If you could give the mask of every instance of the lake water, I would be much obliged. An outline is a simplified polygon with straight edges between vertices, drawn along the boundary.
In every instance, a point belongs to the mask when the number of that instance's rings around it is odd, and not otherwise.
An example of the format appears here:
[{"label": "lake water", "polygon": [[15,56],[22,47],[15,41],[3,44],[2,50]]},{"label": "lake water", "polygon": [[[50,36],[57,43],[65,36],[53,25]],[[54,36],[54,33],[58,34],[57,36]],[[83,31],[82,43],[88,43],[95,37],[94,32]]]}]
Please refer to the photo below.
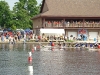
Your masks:
[{"label": "lake water", "polygon": [[[0,44],[0,75],[100,75],[100,52],[94,52],[82,49],[83,50],[77,49],[57,49],[57,48],[52,50],[48,49],[48,47],[41,48],[41,50],[34,51],[34,53],[32,53],[32,56],[33,60],[31,64],[29,63],[28,62],[28,52],[31,51],[34,46],[37,46],[34,44],[14,44],[16,45],[8,44]],[[31,72],[30,73],[29,68],[31,65],[33,68],[33,72]]]}]

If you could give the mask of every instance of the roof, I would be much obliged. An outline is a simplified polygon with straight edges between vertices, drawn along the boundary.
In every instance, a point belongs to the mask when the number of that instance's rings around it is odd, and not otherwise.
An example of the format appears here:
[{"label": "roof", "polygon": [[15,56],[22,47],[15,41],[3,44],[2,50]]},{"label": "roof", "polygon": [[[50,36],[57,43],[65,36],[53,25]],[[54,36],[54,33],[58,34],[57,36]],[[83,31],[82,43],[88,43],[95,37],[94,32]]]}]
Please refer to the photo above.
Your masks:
[{"label": "roof", "polygon": [[[43,17],[100,17],[100,1],[98,0],[43,0],[42,7],[41,8],[40,15],[41,17],[45,16]],[[42,11],[44,7],[45,2],[47,4],[48,10],[47,11],[42,13]],[[40,16],[35,16],[34,18],[38,17]]]}]

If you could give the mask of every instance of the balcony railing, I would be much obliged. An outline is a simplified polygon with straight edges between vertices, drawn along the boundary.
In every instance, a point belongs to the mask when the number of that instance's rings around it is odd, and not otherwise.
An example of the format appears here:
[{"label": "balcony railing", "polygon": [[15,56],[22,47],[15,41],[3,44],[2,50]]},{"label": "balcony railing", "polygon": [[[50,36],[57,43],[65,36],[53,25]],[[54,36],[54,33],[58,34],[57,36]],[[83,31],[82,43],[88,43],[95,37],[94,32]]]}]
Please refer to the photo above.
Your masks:
[{"label": "balcony railing", "polygon": [[63,24],[65,23],[55,24],[50,23],[46,24],[46,22],[43,26],[46,28],[47,27],[58,27],[56,28],[61,27],[78,27],[76,28],[82,27],[84,27],[87,28],[85,27],[90,28],[95,28],[100,27],[100,22],[95,22],[97,23],[67,23]]}]

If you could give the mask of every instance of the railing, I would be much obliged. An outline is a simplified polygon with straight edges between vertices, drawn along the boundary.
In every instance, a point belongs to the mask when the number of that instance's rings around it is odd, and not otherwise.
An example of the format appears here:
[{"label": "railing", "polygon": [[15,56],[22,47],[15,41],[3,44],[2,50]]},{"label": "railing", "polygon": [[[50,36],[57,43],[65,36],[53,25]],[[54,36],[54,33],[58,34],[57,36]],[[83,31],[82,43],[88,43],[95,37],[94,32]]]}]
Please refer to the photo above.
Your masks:
[{"label": "railing", "polygon": [[50,24],[44,25],[44,27],[86,27],[95,28],[100,27],[100,23],[90,24],[84,24],[86,23],[82,24],[84,23],[80,24],[75,24],[71,23],[69,24],[60,24],[56,25]]}]

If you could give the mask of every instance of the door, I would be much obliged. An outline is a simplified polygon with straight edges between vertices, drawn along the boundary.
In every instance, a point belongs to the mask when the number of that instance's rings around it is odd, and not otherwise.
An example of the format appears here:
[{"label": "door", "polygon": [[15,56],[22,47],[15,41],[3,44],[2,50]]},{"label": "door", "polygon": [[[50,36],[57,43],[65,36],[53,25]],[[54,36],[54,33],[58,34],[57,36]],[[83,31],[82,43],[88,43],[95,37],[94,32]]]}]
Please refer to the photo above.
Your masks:
[{"label": "door", "polygon": [[[68,36],[70,40],[71,39],[72,41],[73,37],[77,38],[77,32],[68,32]],[[71,38],[71,36],[72,36],[72,37]]]},{"label": "door", "polygon": [[96,38],[97,40],[98,32],[89,32],[89,38],[91,39],[95,39]]}]

